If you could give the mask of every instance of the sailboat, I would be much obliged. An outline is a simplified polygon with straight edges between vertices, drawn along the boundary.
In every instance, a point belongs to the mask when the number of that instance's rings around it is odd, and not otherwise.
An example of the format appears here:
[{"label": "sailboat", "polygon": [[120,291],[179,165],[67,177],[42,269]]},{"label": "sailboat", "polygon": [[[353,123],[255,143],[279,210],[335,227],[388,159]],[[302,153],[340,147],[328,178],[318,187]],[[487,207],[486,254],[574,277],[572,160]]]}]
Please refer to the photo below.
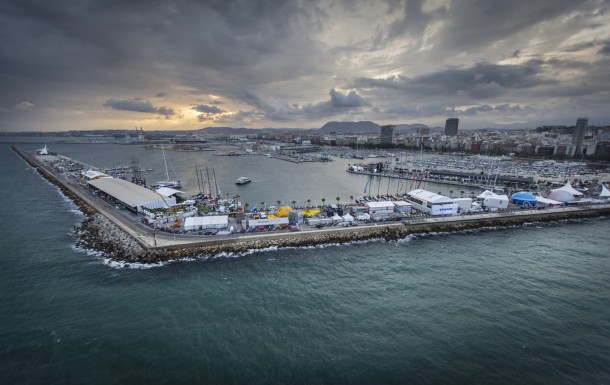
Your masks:
[{"label": "sailboat", "polygon": [[175,189],[182,189],[182,186],[180,181],[175,180],[173,181],[169,179],[169,174],[167,164],[167,162],[163,146],[161,146],[166,174],[166,180],[164,181],[160,181],[153,185],[153,189],[158,189],[164,187]]}]

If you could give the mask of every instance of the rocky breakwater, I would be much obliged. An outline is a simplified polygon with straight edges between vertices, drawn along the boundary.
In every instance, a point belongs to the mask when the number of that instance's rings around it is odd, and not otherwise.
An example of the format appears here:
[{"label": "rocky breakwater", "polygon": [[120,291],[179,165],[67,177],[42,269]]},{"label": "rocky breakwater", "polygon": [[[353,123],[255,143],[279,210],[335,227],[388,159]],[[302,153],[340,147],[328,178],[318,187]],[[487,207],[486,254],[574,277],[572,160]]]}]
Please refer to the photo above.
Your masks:
[{"label": "rocky breakwater", "polygon": [[130,263],[154,263],[193,257],[198,257],[202,259],[212,259],[221,255],[236,255],[253,250],[260,250],[272,248],[317,246],[323,244],[340,244],[372,239],[396,240],[405,235],[402,224],[356,229],[281,234],[252,236],[229,239],[220,239],[189,244],[155,248],[146,248],[104,216],[96,213],[87,217],[80,225],[75,228],[75,232],[79,239],[76,244],[80,247],[98,251],[103,253],[105,257],[118,261]]},{"label": "rocky breakwater", "polygon": [[90,215],[76,230],[80,237],[79,246],[101,251],[110,259],[131,263],[154,263],[191,257],[196,257],[206,260],[225,255],[238,255],[249,251],[288,247],[308,247],[329,244],[347,244],[359,241],[375,239],[394,241],[416,234],[441,233],[464,231],[483,228],[498,228],[522,225],[533,222],[552,222],[582,218],[591,218],[610,215],[610,206],[570,211],[551,211],[526,215],[501,215],[484,218],[476,218],[464,220],[449,220],[439,222],[401,223],[353,228],[343,228],[295,233],[271,234],[264,234],[203,241],[157,248],[146,248],[104,216],[99,214]]},{"label": "rocky breakwater", "polygon": [[102,252],[107,257],[114,260],[131,262],[150,263],[157,262],[163,259],[163,250],[147,249],[145,248],[131,236],[121,229],[114,223],[104,216],[98,213],[95,213],[90,215],[73,230],[78,237],[77,246]]}]

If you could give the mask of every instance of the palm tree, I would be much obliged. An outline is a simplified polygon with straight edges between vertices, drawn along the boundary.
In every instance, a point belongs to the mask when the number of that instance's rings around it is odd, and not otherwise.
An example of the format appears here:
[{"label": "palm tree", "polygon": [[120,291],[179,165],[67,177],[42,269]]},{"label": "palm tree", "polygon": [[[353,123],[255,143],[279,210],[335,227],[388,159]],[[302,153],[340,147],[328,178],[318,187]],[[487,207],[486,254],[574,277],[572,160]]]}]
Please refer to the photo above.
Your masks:
[{"label": "palm tree", "polygon": [[473,197],[474,197],[475,194],[474,191],[470,191],[470,196]]},{"label": "palm tree", "polygon": [[278,206],[279,207],[281,203],[281,200],[278,200],[276,201]]},{"label": "palm tree", "polygon": [[340,197],[336,197],[337,204],[339,204],[340,200]]},{"label": "palm tree", "polygon": [[311,200],[312,199],[307,199],[308,208],[310,206]]},{"label": "palm tree", "polygon": [[326,199],[324,198],[321,199],[322,203],[322,206],[324,206]]},{"label": "palm tree", "polygon": [[354,204],[353,203],[354,197],[353,195],[350,195],[350,203]]},{"label": "palm tree", "polygon": [[265,201],[261,202],[261,207],[262,205],[264,210],[265,208],[265,202],[263,202]]},{"label": "palm tree", "polygon": [[453,190],[450,190],[450,196],[451,198],[453,194]]},{"label": "palm tree", "polygon": [[461,198],[463,198],[463,196],[465,192],[466,191],[462,190],[460,191],[461,195]]},{"label": "palm tree", "polygon": [[249,203],[246,202],[244,205],[245,209],[245,211],[247,211],[249,206]]},{"label": "palm tree", "polygon": [[293,208],[295,208],[296,202],[294,199],[291,203],[292,203]]}]

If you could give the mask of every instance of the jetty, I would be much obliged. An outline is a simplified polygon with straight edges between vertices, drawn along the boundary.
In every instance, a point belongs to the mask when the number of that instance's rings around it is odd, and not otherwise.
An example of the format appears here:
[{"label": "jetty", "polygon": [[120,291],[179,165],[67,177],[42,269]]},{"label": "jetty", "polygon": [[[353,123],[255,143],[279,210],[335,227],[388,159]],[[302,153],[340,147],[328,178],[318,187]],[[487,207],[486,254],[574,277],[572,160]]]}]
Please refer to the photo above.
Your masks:
[{"label": "jetty", "polygon": [[97,197],[82,185],[64,177],[38,157],[13,146],[15,152],[50,182],[54,184],[81,209],[87,217],[76,230],[79,235],[79,245],[101,251],[109,258],[127,263],[155,263],[186,258],[213,259],[220,255],[272,248],[312,246],[327,244],[340,244],[373,239],[398,240],[414,234],[440,233],[486,228],[506,227],[535,222],[546,222],[610,216],[610,204],[565,207],[540,210],[520,210],[509,212],[487,213],[459,216],[412,218],[398,222],[381,222],[352,227],[313,228],[296,232],[245,233],[230,234],[208,238],[202,236],[161,233],[139,222],[134,214],[120,209]]}]

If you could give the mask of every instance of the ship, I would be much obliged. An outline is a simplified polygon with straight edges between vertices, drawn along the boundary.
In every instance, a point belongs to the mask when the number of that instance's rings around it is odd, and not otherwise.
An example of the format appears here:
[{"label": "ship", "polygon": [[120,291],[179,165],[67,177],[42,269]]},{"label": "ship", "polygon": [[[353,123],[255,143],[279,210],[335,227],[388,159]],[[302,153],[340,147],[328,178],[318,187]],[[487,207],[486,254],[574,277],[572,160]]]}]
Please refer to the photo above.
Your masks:
[{"label": "ship", "polygon": [[178,189],[178,190],[182,189],[182,185],[180,181],[178,180],[170,180],[169,175],[167,164],[167,161],[165,155],[164,148],[165,147],[161,146],[165,167],[166,175],[166,180],[158,182],[151,187],[155,190],[165,187],[167,188]]},{"label": "ship", "polygon": [[241,185],[246,184],[251,182],[251,179],[247,177],[241,177],[237,179],[236,183],[237,185]]}]

